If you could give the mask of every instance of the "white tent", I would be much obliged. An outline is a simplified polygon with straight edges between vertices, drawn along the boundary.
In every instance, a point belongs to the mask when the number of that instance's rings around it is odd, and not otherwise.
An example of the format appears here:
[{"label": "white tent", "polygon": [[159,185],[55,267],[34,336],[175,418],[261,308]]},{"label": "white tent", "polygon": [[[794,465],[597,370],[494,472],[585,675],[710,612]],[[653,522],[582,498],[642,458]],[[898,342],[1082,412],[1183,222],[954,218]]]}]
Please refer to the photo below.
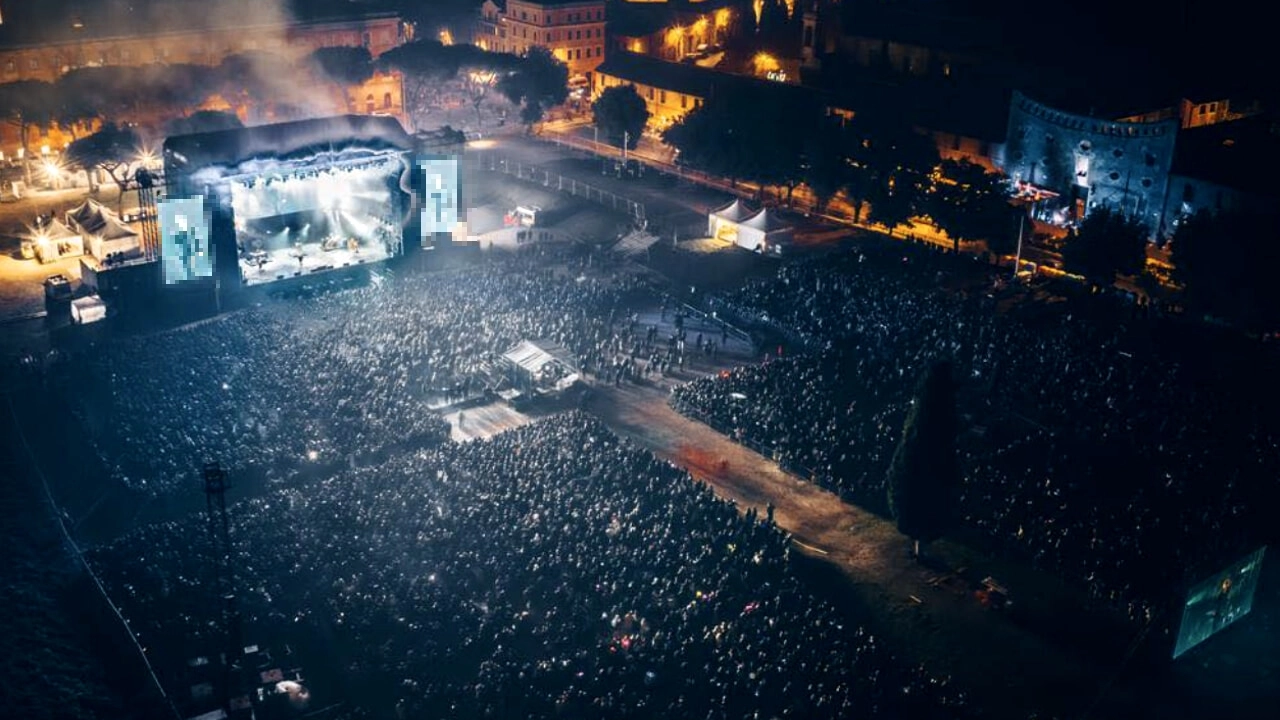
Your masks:
[{"label": "white tent", "polygon": [[738,227],[745,220],[753,215],[754,211],[750,210],[739,198],[729,204],[720,208],[712,210],[708,215],[708,236],[732,242],[736,242]]},{"label": "white tent", "polygon": [[71,313],[73,321],[77,324],[87,324],[99,321],[105,318],[107,309],[104,301],[97,294],[75,299],[71,304]]},{"label": "white tent", "polygon": [[90,199],[66,214],[67,225],[80,234],[87,244],[89,253],[101,262],[110,256],[125,257],[137,256],[141,249],[139,236],[120,220],[118,216],[103,205]]},{"label": "white tent", "polygon": [[81,236],[56,219],[45,225],[31,238],[35,257],[42,263],[49,263],[64,257],[75,257],[84,254],[84,243]]},{"label": "white tent", "polygon": [[746,249],[763,253],[780,254],[782,249],[792,238],[792,227],[768,208],[764,208],[751,217],[744,220],[738,224],[736,244]]}]

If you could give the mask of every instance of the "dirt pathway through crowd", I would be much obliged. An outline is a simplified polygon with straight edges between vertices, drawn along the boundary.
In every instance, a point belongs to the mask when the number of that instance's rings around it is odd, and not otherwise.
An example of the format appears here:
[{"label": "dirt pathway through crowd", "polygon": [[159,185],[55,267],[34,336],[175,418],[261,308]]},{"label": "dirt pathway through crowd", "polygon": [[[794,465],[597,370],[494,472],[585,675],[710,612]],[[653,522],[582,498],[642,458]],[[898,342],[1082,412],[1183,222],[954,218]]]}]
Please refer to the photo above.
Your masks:
[{"label": "dirt pathway through crowd", "polygon": [[[776,523],[792,534],[798,548],[810,556],[829,561],[846,578],[837,601],[848,600],[856,616],[869,618],[869,629],[885,638],[891,650],[910,663],[924,663],[930,670],[953,677],[982,707],[995,711],[996,717],[1081,717],[1094,705],[1112,669],[1079,657],[977,602],[969,587],[946,572],[928,568],[909,558],[908,542],[889,521],[844,502],[831,493],[785,472],[774,462],[733,441],[708,426],[675,413],[666,403],[671,384],[665,381],[659,384],[598,387],[588,407],[618,432],[683,467],[712,486],[720,496],[735,501],[742,512],[754,506],[764,518],[767,504],[773,503]],[[935,552],[956,565],[977,558],[954,544],[936,543]],[[1135,699],[1113,687],[1107,694],[1104,717]]]}]

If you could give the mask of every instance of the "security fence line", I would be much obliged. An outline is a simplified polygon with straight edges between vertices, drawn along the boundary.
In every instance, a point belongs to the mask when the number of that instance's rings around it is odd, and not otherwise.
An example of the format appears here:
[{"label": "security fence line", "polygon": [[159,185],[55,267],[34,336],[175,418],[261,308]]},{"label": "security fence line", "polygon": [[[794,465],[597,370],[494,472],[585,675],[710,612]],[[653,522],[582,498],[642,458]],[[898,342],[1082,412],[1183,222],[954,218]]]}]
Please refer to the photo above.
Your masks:
[{"label": "security fence line", "polygon": [[581,197],[616,211],[624,212],[639,225],[644,225],[646,220],[645,205],[641,203],[573,178],[529,164],[513,160],[490,153],[483,153],[476,158],[480,169],[512,175],[518,179],[540,184],[544,187],[568,194],[575,197]]}]

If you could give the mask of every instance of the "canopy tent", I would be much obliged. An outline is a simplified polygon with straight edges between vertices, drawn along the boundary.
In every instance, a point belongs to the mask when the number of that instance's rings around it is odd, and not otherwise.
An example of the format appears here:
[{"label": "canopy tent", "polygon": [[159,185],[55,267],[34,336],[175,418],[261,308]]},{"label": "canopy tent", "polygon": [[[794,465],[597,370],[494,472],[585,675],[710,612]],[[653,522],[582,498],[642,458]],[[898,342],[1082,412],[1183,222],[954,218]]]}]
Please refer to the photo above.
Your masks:
[{"label": "canopy tent", "polygon": [[762,253],[781,254],[781,248],[792,239],[792,227],[768,208],[764,208],[754,215],[738,224],[736,244],[746,249]]},{"label": "canopy tent", "polygon": [[708,236],[713,238],[722,239],[732,242],[736,242],[737,227],[742,222],[754,214],[739,198],[729,204],[720,208],[712,210],[708,215]]},{"label": "canopy tent", "polygon": [[103,261],[110,257],[129,257],[140,253],[140,240],[138,234],[125,225],[112,211],[91,199],[66,213],[67,225],[78,232],[87,243],[89,252],[99,261]]},{"label": "canopy tent", "polygon": [[96,294],[72,300],[71,309],[72,320],[77,324],[88,324],[104,319],[107,313],[106,303]]},{"label": "canopy tent", "polygon": [[523,340],[505,353],[503,357],[512,368],[518,385],[535,389],[550,389],[558,391],[565,389],[578,380],[579,376],[571,354],[561,346],[549,342]]},{"label": "canopy tent", "polygon": [[64,257],[75,257],[84,254],[84,244],[82,236],[68,227],[57,219],[53,219],[33,235],[32,240],[35,257],[42,263],[49,263]]}]

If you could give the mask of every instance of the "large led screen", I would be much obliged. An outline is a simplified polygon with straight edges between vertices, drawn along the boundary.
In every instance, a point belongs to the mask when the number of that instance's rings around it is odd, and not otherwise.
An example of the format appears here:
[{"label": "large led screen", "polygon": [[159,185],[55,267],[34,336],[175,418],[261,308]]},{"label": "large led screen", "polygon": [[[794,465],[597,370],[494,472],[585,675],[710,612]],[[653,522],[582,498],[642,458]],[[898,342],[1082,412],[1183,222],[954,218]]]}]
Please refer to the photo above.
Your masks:
[{"label": "large led screen", "polygon": [[1232,623],[1248,614],[1251,610],[1265,548],[1262,547],[1223,570],[1192,587],[1186,597],[1173,655],[1176,658],[1203,642]]}]

